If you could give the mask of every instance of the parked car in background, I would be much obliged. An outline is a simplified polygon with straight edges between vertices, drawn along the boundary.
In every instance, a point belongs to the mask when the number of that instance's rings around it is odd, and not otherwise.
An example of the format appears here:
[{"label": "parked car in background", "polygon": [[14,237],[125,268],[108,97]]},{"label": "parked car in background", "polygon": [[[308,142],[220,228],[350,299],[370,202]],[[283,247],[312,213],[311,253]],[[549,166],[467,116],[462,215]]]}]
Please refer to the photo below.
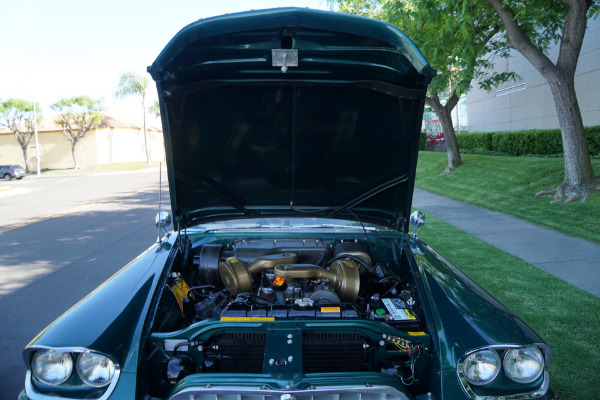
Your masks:
[{"label": "parked car in background", "polygon": [[0,175],[4,180],[9,181],[15,178],[19,180],[23,178],[26,174],[26,170],[19,165],[0,165]]},{"label": "parked car in background", "polygon": [[423,225],[425,217],[411,208],[426,88],[436,74],[413,44],[398,28],[378,20],[295,7],[233,14],[197,21],[176,34],[149,69],[158,89],[163,125],[174,231],[165,231],[172,217],[164,211],[158,213],[159,241],[41,332],[22,352],[28,372],[20,399],[77,399],[416,400],[553,400],[547,369],[552,350],[527,324],[408,230]]}]

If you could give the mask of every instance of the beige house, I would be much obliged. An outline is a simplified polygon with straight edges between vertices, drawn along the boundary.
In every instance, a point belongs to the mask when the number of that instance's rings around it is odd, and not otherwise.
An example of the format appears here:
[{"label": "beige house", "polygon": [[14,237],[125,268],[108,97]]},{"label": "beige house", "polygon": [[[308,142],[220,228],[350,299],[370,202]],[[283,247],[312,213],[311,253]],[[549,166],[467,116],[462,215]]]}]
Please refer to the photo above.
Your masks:
[{"label": "beige house", "polygon": [[[105,114],[100,127],[90,131],[77,144],[77,156],[80,166],[84,168],[92,165],[126,162],[145,161],[143,127],[121,121]],[[61,169],[74,168],[70,142],[64,136],[62,127],[56,123],[56,116],[43,118],[38,125],[38,134],[40,165],[42,169]],[[22,150],[13,133],[6,129],[0,129],[0,164],[18,164],[24,166]],[[163,161],[165,158],[162,131],[153,127],[147,127],[150,158],[153,161]],[[28,152],[29,165],[31,170],[36,170],[36,159],[35,138],[31,139]]]}]

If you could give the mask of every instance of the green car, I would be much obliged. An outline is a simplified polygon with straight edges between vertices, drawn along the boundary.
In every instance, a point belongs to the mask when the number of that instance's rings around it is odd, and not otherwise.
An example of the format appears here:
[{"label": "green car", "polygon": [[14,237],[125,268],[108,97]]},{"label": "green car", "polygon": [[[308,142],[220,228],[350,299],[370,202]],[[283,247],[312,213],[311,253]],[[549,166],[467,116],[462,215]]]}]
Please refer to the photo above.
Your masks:
[{"label": "green car", "polygon": [[394,26],[367,18],[305,9],[285,8],[234,14],[201,20],[183,28],[169,43],[148,70],[158,87],[167,158],[173,230],[167,231],[171,218],[164,210],[157,217],[160,240],[40,333],[22,352],[28,370],[22,399],[359,400],[492,400],[554,399],[546,370],[552,354],[548,345],[524,322],[411,232],[423,225],[422,213],[410,213],[426,89],[435,73],[411,41]]}]

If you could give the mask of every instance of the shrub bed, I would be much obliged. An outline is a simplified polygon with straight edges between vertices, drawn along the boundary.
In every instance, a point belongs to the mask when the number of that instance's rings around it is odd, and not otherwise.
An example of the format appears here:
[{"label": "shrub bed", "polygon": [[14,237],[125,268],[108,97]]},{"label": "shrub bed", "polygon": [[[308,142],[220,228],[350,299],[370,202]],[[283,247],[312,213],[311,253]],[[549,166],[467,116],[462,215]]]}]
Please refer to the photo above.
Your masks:
[{"label": "shrub bed", "polygon": [[[462,133],[457,135],[458,144],[461,151],[480,153],[490,152],[514,156],[537,155],[561,155],[563,152],[561,134],[560,129],[553,129],[549,130],[531,130],[512,132],[486,132]],[[593,126],[591,127],[585,127],[586,138],[590,155],[598,157],[600,154],[600,126]]]},{"label": "shrub bed", "polygon": [[422,131],[420,134],[419,150],[422,151],[426,150],[427,137],[427,133]]}]

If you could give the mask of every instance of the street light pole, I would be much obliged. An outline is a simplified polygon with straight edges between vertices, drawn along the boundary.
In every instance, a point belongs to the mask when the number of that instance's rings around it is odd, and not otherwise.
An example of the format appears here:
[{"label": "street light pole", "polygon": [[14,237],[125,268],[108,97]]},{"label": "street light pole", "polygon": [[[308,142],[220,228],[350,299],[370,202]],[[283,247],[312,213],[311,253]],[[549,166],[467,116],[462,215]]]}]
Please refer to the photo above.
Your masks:
[{"label": "street light pole", "polygon": [[37,176],[40,177],[41,175],[40,163],[39,150],[38,132],[37,125],[37,114],[35,98],[33,102],[34,120],[34,131],[35,135],[36,151],[36,160]]}]

